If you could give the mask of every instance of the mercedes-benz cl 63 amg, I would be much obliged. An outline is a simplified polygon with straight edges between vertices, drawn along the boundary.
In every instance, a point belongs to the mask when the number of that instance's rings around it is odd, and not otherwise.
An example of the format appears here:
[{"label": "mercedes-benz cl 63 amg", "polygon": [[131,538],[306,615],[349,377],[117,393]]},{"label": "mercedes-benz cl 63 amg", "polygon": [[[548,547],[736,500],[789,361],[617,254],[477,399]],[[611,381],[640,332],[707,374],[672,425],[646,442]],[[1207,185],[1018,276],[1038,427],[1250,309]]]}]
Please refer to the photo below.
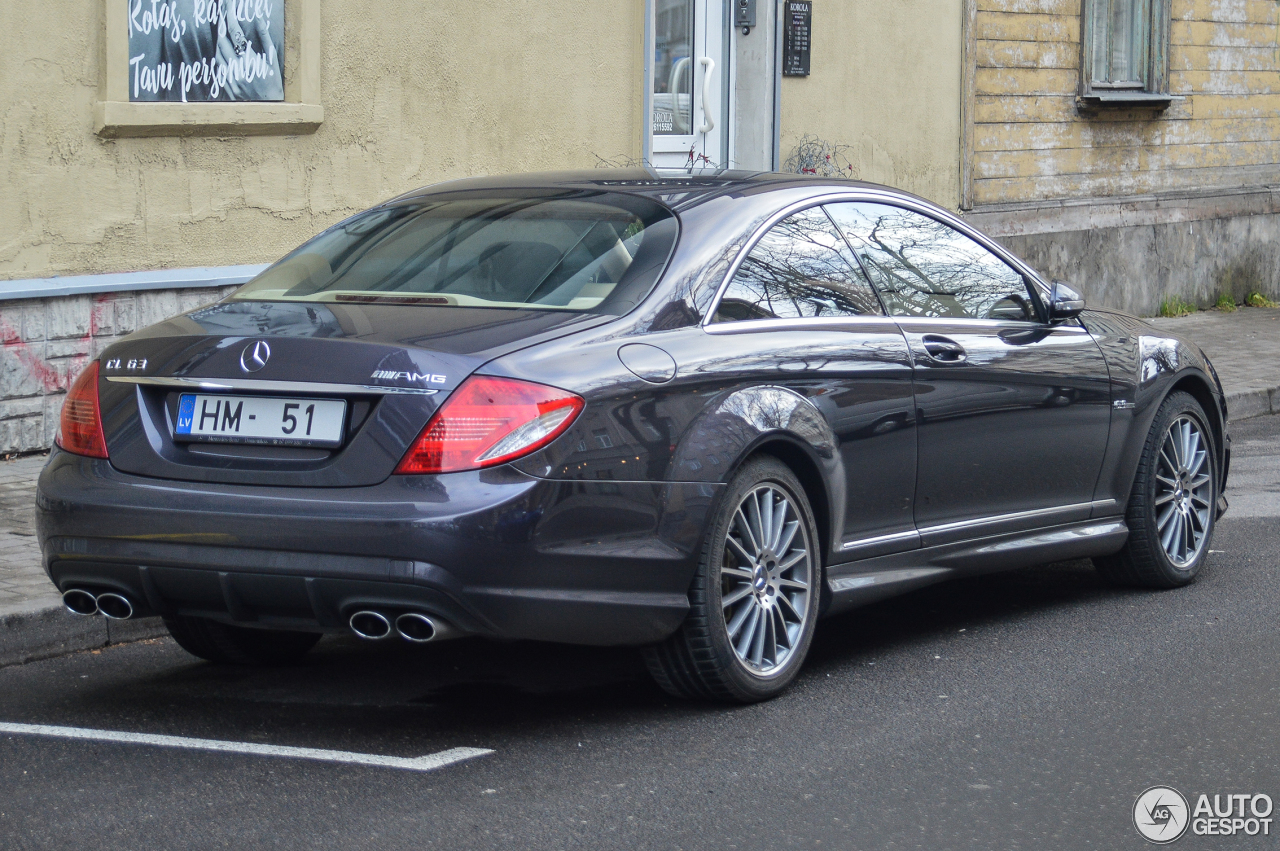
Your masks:
[{"label": "mercedes-benz cl 63 amg", "polygon": [[67,395],[57,445],[38,483],[38,527],[47,571],[73,613],[119,617],[161,616],[182,648],[217,663],[285,663],[303,654],[326,632],[419,642],[466,636],[640,647],[660,686],[685,697],[751,702],[779,693],[797,675],[820,617],[944,579],[1089,556],[1109,580],[1164,589],[1191,582],[1205,560],[1226,481],[1230,453],[1225,398],[1213,369],[1199,347],[1123,313],[1093,308],[945,210],[901,191],[851,181],[739,173],[679,177],[601,170],[456,181],[407,194],[330,227],[224,299],[121,338],[85,367]]}]

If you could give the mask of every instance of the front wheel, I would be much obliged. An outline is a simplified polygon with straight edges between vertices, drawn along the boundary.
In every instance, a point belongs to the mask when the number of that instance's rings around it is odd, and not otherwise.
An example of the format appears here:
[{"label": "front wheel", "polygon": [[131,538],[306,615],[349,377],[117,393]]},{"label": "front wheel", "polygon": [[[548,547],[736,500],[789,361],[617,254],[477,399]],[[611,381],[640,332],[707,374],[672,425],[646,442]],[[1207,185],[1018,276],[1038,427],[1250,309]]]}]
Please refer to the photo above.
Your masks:
[{"label": "front wheel", "polygon": [[1217,455],[1204,410],[1190,394],[1175,391],[1162,403],[1147,439],[1131,493],[1126,519],[1130,533],[1124,549],[1118,555],[1093,560],[1104,577],[1118,584],[1154,588],[1171,588],[1188,584],[1196,577],[1207,555],[1214,527],[1217,496]]},{"label": "front wheel", "polygon": [[707,534],[690,594],[690,613],[679,631],[661,644],[646,649],[645,656],[651,674],[664,690],[678,697],[724,700],[748,703],[770,698],[782,692],[794,679],[808,651],[817,619],[822,571],[816,526],[802,486],[788,467],[768,455],[747,461],[729,484],[721,506]]}]

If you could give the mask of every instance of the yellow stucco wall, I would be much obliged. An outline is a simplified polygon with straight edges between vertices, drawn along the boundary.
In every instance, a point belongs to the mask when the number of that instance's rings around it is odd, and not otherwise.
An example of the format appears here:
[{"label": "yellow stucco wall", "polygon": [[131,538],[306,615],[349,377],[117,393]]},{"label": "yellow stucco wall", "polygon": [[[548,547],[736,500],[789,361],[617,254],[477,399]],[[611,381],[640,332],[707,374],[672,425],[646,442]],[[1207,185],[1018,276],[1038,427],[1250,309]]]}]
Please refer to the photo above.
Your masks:
[{"label": "yellow stucco wall", "polygon": [[[383,0],[325,0],[320,5],[320,100],[326,120],[315,134],[265,136],[102,138],[94,133],[93,108],[102,98],[105,3],[127,0],[48,0],[42,4],[0,2],[0,261],[0,279],[267,262],[346,215],[413,187],[461,176],[596,165],[596,156],[617,160],[640,157],[642,128],[643,0],[611,0],[586,8],[579,0],[481,0],[407,5]],[[812,76],[782,80],[782,160],[805,133],[848,147],[857,177],[901,186],[953,207],[957,206],[960,90],[960,13],[958,0],[896,0],[891,5],[821,0],[815,4]]]},{"label": "yellow stucco wall", "polygon": [[0,279],[270,261],[315,232],[352,212],[414,187],[454,177],[562,167],[591,167],[600,157],[639,157],[641,136],[643,4],[627,0],[595,4],[587,15],[581,0],[483,0],[413,3],[384,0],[325,0],[321,5],[321,98],[326,120],[313,135],[206,138],[100,138],[93,133],[93,106],[99,99],[104,3],[126,0],[51,0],[23,3],[5,1],[0,12]]},{"label": "yellow stucco wall", "polygon": [[846,145],[856,178],[898,186],[951,208],[959,207],[959,163],[962,55],[960,0],[893,0],[889,2],[854,2],[850,0],[815,0],[813,11],[811,76],[783,78],[781,88],[781,158],[784,162],[800,138],[807,134],[836,145]]},{"label": "yellow stucco wall", "polygon": [[1274,0],[1172,0],[1169,92],[1182,97],[1161,115],[1115,112],[1087,118],[1077,113],[1074,101],[1079,81],[1081,0],[978,0],[973,180],[976,205],[1062,198],[1142,194],[1162,191],[1267,184],[1280,180],[1280,31],[1277,27],[1280,5]]}]

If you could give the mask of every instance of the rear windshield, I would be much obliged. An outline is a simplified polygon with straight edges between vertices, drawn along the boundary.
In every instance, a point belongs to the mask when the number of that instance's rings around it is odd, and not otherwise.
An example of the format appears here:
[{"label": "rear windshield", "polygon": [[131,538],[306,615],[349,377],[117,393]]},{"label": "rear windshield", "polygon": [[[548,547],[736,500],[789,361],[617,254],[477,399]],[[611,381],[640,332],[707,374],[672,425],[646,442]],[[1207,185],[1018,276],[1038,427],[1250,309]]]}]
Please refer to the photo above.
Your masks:
[{"label": "rear windshield", "polygon": [[234,293],[233,300],[517,308],[613,313],[626,312],[649,292],[666,262],[677,233],[676,219],[667,209],[647,199],[611,193],[566,192],[530,196],[465,193],[416,199],[369,210],[330,228],[279,261]]}]

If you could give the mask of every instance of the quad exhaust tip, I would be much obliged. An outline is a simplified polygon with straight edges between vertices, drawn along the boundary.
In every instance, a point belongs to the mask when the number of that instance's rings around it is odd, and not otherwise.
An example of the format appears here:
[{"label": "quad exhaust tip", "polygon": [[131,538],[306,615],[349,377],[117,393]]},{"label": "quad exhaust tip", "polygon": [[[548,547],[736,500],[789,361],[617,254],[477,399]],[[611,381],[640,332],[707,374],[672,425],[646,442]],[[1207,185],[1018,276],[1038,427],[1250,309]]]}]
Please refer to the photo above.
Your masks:
[{"label": "quad exhaust tip", "polygon": [[435,622],[425,615],[417,613],[407,613],[399,616],[395,622],[396,630],[403,639],[416,643],[423,643],[428,642],[436,638],[439,630]]},{"label": "quad exhaust tip", "polygon": [[362,610],[354,613],[349,620],[349,627],[359,637],[370,640],[379,640],[388,637],[392,631],[392,624],[385,615],[375,611]]},{"label": "quad exhaust tip", "polygon": [[451,632],[447,625],[419,612],[407,612],[395,617],[373,610],[359,610],[350,616],[348,623],[349,627],[357,636],[369,640],[380,640],[389,637],[393,632],[405,640],[414,643],[425,643],[447,636]]},{"label": "quad exhaust tip", "polygon": [[120,594],[109,592],[97,595],[87,590],[79,588],[72,588],[63,593],[62,598],[66,609],[73,614],[87,616],[101,614],[108,618],[121,620],[131,618],[134,613],[134,606],[128,598]]},{"label": "quad exhaust tip", "polygon": [[77,615],[90,616],[98,614],[99,610],[97,599],[92,593],[82,589],[72,588],[63,593],[62,598],[65,608],[70,612]]},{"label": "quad exhaust tip", "polygon": [[97,608],[106,618],[123,620],[132,617],[134,611],[132,603],[125,597],[119,594],[111,593],[102,593],[96,599]]}]

